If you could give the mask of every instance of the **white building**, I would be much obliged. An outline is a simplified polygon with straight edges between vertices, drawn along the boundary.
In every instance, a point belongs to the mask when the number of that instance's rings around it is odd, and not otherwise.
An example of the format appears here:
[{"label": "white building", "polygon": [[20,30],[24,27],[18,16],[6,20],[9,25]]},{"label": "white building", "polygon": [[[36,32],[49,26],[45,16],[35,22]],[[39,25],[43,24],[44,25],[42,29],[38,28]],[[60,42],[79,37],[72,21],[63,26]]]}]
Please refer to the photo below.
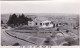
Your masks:
[{"label": "white building", "polygon": [[40,28],[44,28],[53,27],[53,25],[51,21],[44,17],[38,17],[34,19],[32,20],[34,21],[28,21],[28,26],[36,26]]}]

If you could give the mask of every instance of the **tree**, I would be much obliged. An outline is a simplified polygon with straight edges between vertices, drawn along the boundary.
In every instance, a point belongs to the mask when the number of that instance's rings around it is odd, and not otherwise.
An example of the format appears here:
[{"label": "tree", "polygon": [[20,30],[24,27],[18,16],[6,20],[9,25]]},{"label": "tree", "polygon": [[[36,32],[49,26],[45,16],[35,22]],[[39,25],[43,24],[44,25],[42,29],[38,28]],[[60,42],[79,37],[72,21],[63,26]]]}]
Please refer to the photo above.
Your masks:
[{"label": "tree", "polygon": [[28,17],[25,17],[25,24],[28,25]]},{"label": "tree", "polygon": [[11,24],[16,25],[17,23],[17,19],[18,19],[16,14],[12,14],[14,15],[10,15],[9,19],[7,23],[10,27]]},{"label": "tree", "polygon": [[28,24],[28,21],[32,21],[32,19],[27,17],[25,17],[25,24],[29,25]]},{"label": "tree", "polygon": [[25,15],[23,14],[21,15],[19,15],[18,20],[19,25],[20,24],[24,24],[25,22]]},{"label": "tree", "polygon": [[3,24],[3,21],[1,19],[1,24]]},{"label": "tree", "polygon": [[9,19],[7,23],[9,26],[15,26],[27,24],[28,26],[28,21],[32,21],[32,19],[27,17],[26,18],[24,14],[20,15],[19,16],[18,18],[16,14],[12,14],[14,15],[10,15]]}]

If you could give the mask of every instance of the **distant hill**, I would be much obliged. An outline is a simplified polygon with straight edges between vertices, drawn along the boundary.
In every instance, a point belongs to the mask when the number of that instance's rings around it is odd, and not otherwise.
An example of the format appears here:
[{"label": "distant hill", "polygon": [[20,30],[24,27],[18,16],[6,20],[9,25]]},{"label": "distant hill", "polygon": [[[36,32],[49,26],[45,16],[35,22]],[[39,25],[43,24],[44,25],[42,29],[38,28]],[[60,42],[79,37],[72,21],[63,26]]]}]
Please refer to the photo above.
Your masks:
[{"label": "distant hill", "polygon": [[[70,18],[75,18],[75,17],[80,15],[75,14],[59,14],[55,13],[57,14],[51,13],[22,13],[29,18],[32,18],[33,19],[39,16],[42,16],[48,18],[49,20],[53,20],[63,18],[67,17],[66,16]],[[8,20],[10,15],[13,15],[11,14],[1,14],[1,21],[2,19],[5,24]],[[17,16],[22,15],[20,13],[16,13]]]}]

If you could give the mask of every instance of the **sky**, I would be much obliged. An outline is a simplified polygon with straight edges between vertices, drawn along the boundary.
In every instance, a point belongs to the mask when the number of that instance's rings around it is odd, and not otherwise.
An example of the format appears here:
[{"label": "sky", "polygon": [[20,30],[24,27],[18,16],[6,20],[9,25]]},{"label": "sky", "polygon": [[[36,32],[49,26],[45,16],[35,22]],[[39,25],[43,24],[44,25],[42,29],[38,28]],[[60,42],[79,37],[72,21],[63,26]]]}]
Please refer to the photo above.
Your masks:
[{"label": "sky", "polygon": [[49,0],[0,0],[3,1],[51,1]]},{"label": "sky", "polygon": [[2,14],[9,13],[59,13],[72,14],[80,14],[79,11],[80,13],[80,2],[78,1],[72,0],[74,1],[65,1],[61,0],[63,1],[26,1],[28,2],[22,1],[17,2],[19,1],[12,1],[6,2],[8,1],[4,2],[1,2],[1,12]]},{"label": "sky", "polygon": [[78,0],[0,0],[3,1],[80,1]]},{"label": "sky", "polygon": [[0,0],[3,1],[49,1],[47,0]]}]

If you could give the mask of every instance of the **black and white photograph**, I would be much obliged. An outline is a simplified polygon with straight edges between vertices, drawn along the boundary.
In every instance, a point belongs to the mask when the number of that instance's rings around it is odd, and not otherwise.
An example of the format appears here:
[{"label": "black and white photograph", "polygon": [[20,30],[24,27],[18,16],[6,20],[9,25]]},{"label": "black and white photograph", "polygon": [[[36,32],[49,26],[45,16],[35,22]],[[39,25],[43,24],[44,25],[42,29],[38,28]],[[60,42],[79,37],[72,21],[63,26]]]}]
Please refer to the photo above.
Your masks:
[{"label": "black and white photograph", "polygon": [[53,1],[51,0],[0,0],[1,1]]},{"label": "black and white photograph", "polygon": [[38,45],[53,46],[78,46],[79,44],[79,8],[78,10],[79,6],[79,3],[62,3],[46,2],[1,2],[1,46],[18,46],[33,45]]}]

